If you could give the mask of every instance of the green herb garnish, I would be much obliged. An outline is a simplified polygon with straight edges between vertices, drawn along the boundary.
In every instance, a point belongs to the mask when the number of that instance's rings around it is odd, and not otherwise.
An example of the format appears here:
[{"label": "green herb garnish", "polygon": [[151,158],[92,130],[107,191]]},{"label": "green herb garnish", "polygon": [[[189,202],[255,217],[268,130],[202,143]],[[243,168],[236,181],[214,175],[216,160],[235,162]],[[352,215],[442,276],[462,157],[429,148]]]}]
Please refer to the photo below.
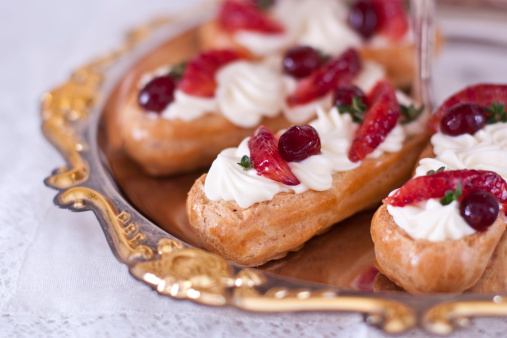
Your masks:
[{"label": "green herb garnish", "polygon": [[425,174],[427,175],[431,175],[442,172],[445,170],[445,166],[443,166],[439,168],[435,171],[436,170],[430,170]]},{"label": "green herb garnish", "polygon": [[492,102],[491,106],[487,109],[488,117],[487,124],[494,124],[500,122],[507,122],[507,117],[506,106],[507,105],[494,102]]},{"label": "green herb garnish", "polygon": [[327,54],[325,53],[320,50],[317,50],[318,54],[319,54],[320,60],[322,64],[326,62],[333,57],[331,56],[333,55]]},{"label": "green herb garnish", "polygon": [[355,96],[352,101],[352,105],[338,105],[338,109],[341,115],[342,114],[349,114],[352,116],[352,120],[357,123],[362,123],[363,119],[362,118],[366,110],[366,105],[362,102],[360,97],[359,96]]},{"label": "green herb garnish", "polygon": [[257,0],[255,3],[256,7],[260,9],[261,10],[266,11],[268,10],[274,5],[275,1],[273,0]]},{"label": "green herb garnish", "polygon": [[246,155],[245,155],[240,159],[242,160],[238,163],[236,163],[245,169],[242,170],[247,171],[251,169],[254,168],[254,162],[250,160],[252,159]]},{"label": "green herb garnish", "polygon": [[171,67],[171,68],[168,75],[174,79],[180,79],[182,78],[186,68],[187,64],[187,62],[181,62],[177,64]]},{"label": "green herb garnish", "polygon": [[421,115],[425,108],[424,104],[418,108],[415,107],[414,104],[409,105],[411,106],[400,105],[401,111],[401,118],[400,123],[402,124],[406,124],[411,122],[415,120]]},{"label": "green herb garnish", "polygon": [[455,200],[457,200],[461,197],[462,193],[461,182],[458,182],[456,189],[457,190],[449,190],[445,192],[445,197],[443,197],[440,201],[441,204],[443,205],[447,205],[451,203]]}]

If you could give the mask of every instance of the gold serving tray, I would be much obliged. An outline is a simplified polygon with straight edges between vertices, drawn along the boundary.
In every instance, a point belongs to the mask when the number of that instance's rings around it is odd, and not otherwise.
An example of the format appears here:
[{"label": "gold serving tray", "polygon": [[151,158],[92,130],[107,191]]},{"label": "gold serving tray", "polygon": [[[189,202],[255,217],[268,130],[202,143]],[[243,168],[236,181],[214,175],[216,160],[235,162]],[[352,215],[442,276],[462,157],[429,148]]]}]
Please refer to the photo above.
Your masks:
[{"label": "gold serving tray", "polygon": [[59,192],[54,199],[55,205],[75,211],[92,210],[96,215],[111,248],[118,260],[128,266],[133,276],[151,286],[160,294],[214,306],[233,306],[243,310],[265,312],[324,311],[360,312],[364,314],[366,323],[376,326],[388,333],[401,333],[418,326],[437,334],[448,334],[458,327],[468,325],[470,317],[487,316],[507,316],[507,290],[477,289],[464,294],[441,294],[417,296],[401,292],[389,281],[377,277],[377,292],[363,290],[358,280],[372,272],[374,261],[373,245],[369,232],[372,211],[363,212],[336,226],[326,234],[312,239],[300,250],[281,260],[270,262],[259,268],[245,268],[199,248],[198,243],[188,225],[184,205],[187,192],[194,181],[201,173],[193,173],[171,178],[157,179],[147,176],[123,153],[119,124],[121,120],[118,115],[141,74],[160,65],[188,57],[196,52],[195,36],[197,26],[206,20],[216,4],[200,4],[199,14],[193,9],[176,17],[157,20],[132,31],[118,49],[76,70],[66,83],[43,96],[41,109],[43,133],[67,160],[67,167],[57,169],[44,182]]}]

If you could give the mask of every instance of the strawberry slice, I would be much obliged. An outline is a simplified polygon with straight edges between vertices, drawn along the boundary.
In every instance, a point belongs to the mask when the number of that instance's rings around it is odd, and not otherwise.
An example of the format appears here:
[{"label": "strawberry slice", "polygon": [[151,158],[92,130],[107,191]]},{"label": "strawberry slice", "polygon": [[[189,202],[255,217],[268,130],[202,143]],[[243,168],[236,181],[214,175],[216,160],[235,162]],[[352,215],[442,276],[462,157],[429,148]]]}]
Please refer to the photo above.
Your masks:
[{"label": "strawberry slice", "polygon": [[361,68],[361,60],[356,50],[349,49],[336,58],[329,60],[307,77],[299,81],[296,90],[292,94],[287,97],[287,104],[291,107],[311,102],[312,101],[325,95],[332,90],[344,85],[350,84],[353,79],[359,72]]},{"label": "strawberry slice", "polygon": [[408,30],[409,26],[404,6],[401,0],[371,0],[377,16],[377,23],[376,30],[377,32],[386,36],[390,39],[394,41],[398,40],[404,36]]},{"label": "strawberry slice", "polygon": [[363,291],[373,291],[374,289],[374,280],[379,271],[378,269],[374,267],[370,267],[360,275],[356,277],[356,278],[352,283],[352,285],[355,289]]},{"label": "strawberry slice", "polygon": [[284,28],[281,23],[280,23],[260,10],[260,9],[249,2],[243,2],[231,0],[226,0],[223,4],[218,14],[218,22],[225,31],[233,33],[239,30],[253,31],[270,34],[278,34],[284,32]]},{"label": "strawberry slice", "polygon": [[194,59],[188,63],[179,86],[180,89],[187,94],[202,97],[213,97],[217,85],[215,79],[215,74],[219,68],[230,62],[240,58],[240,56],[238,52],[231,50],[212,50],[200,54]]},{"label": "strawberry slice", "polygon": [[250,151],[251,159],[254,163],[254,167],[258,174],[286,185],[293,186],[300,184],[300,182],[297,178],[291,171],[286,161],[284,161],[278,152],[278,141],[274,135],[267,129],[263,126],[260,126],[249,140],[248,145]]},{"label": "strawberry slice", "polygon": [[357,129],[348,154],[348,158],[353,162],[357,162],[363,159],[377,148],[379,144],[383,142],[389,133],[396,125],[401,112],[399,104],[396,98],[394,87],[387,81],[383,80],[378,82],[369,94],[367,100],[370,104],[368,109],[365,113],[363,121],[359,128]]},{"label": "strawberry slice", "polygon": [[430,175],[417,177],[410,180],[391,196],[384,199],[383,202],[390,205],[399,207],[433,198],[443,198],[447,190],[455,190],[459,182],[461,182],[462,195],[460,200],[462,200],[471,193],[478,191],[486,191],[491,193],[502,205],[504,211],[507,211],[507,183],[501,176],[494,172],[490,171],[471,170],[465,169],[466,170],[446,171],[440,172]]},{"label": "strawberry slice", "polygon": [[460,103],[466,102],[475,103],[485,107],[490,107],[493,102],[507,105],[507,85],[483,84],[478,84],[466,88],[453,95],[444,102],[435,112],[432,116],[429,122],[430,127],[434,132],[438,132],[440,128],[440,122],[445,114],[447,113],[450,108]]}]

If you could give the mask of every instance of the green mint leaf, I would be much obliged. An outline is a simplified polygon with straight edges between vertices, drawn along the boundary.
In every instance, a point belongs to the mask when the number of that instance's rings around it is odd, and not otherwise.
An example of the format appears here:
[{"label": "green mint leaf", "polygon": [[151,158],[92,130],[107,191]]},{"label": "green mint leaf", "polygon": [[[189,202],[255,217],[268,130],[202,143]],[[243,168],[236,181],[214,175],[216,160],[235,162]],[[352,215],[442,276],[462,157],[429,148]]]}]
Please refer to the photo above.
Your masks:
[{"label": "green mint leaf", "polygon": [[506,105],[495,102],[492,102],[491,106],[490,107],[486,109],[488,118],[487,120],[487,124],[494,124],[500,122],[507,122],[507,118]]},{"label": "green mint leaf", "polygon": [[353,121],[357,123],[361,123],[363,122],[363,118],[362,118],[366,110],[366,105],[362,102],[360,97],[359,96],[355,96],[352,101],[352,105],[338,105],[338,109],[340,114],[350,114],[352,118]]},{"label": "green mint leaf", "polygon": [[410,106],[400,105],[401,111],[401,116],[400,123],[403,124],[407,124],[415,120],[421,115],[425,108],[424,104],[417,108],[413,105],[415,104],[411,104]]},{"label": "green mint leaf", "polygon": [[325,63],[326,62],[333,57],[331,56],[333,55],[327,54],[319,50],[318,51],[320,57],[321,63]]},{"label": "green mint leaf", "polygon": [[430,170],[425,174],[427,175],[431,175],[442,172],[445,170],[445,166],[443,166],[439,168],[435,171],[436,170]]},{"label": "green mint leaf", "polygon": [[461,182],[458,182],[458,183],[455,190],[449,190],[445,192],[445,196],[440,200],[440,203],[445,206],[453,202],[454,200],[458,200],[462,195],[462,191]]},{"label": "green mint leaf", "polygon": [[236,163],[245,169],[242,170],[247,171],[251,169],[254,168],[254,162],[251,161],[251,158],[246,155],[245,155],[240,159],[242,160],[238,163]]},{"label": "green mint leaf", "polygon": [[273,0],[257,0],[256,3],[256,7],[260,9],[261,10],[266,11],[270,9],[274,4],[275,1]]},{"label": "green mint leaf", "polygon": [[454,191],[450,190],[449,190],[445,192],[445,197],[443,197],[440,201],[443,206],[444,204],[444,206],[449,204],[456,199]]},{"label": "green mint leaf", "polygon": [[176,79],[180,79],[182,78],[186,68],[187,64],[187,62],[181,62],[177,64],[171,67],[171,68],[168,75],[173,78]]},{"label": "green mint leaf", "polygon": [[455,195],[457,200],[458,199],[462,196],[462,191],[461,182],[458,182],[456,189]]}]

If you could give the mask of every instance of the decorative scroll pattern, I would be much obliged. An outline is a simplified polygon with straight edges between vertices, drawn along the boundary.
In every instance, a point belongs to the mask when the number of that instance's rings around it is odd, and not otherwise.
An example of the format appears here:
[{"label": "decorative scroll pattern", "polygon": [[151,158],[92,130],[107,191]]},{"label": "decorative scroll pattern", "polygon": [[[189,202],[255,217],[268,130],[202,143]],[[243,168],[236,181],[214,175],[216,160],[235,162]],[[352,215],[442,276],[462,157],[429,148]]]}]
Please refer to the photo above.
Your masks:
[{"label": "decorative scroll pattern", "polygon": [[142,259],[147,260],[153,257],[153,250],[149,247],[141,244],[146,240],[145,234],[139,231],[139,227],[137,223],[132,222],[128,224],[131,218],[131,214],[126,211],[118,213],[115,207],[110,200],[97,191],[83,187],[74,187],[66,190],[57,196],[57,204],[75,211],[91,209],[95,211],[99,220],[107,224],[106,229],[110,230],[112,240],[114,244],[114,250],[119,260],[125,263],[133,262]]},{"label": "decorative scroll pattern", "polygon": [[469,325],[471,317],[500,316],[507,316],[507,298],[498,295],[486,300],[460,301],[444,303],[436,305],[429,309],[424,315],[422,322],[423,327],[430,332],[441,335],[447,335],[452,333],[456,327],[465,327]]},{"label": "decorative scroll pattern", "polygon": [[[410,306],[381,295],[341,295],[335,290],[291,289],[270,280],[268,276],[257,270],[247,268],[238,270],[221,257],[196,248],[185,247],[179,240],[164,238],[159,241],[156,250],[144,244],[146,237],[137,223],[131,221],[131,214],[127,211],[119,211],[109,198],[99,191],[82,186],[93,174],[82,155],[88,148],[78,130],[77,123],[85,123],[100,94],[102,80],[108,66],[130,51],[155,28],[168,24],[172,20],[158,20],[129,34],[123,45],[115,51],[77,70],[66,83],[43,96],[41,105],[42,129],[47,139],[54,144],[67,161],[68,167],[57,169],[45,182],[48,186],[61,190],[55,199],[56,205],[77,211],[93,209],[104,229],[113,250],[120,261],[130,266],[131,275],[155,288],[161,294],[180,299],[188,299],[202,304],[219,306],[232,305],[245,310],[265,312],[319,311],[338,311],[366,313],[366,322],[379,327],[389,333],[402,333],[417,325],[418,317]],[[493,299],[478,301],[460,301],[435,305],[422,316],[421,323],[428,331],[439,334],[449,334],[455,327],[466,325],[470,316],[505,316],[507,312],[507,302],[503,297],[497,296]]]}]

